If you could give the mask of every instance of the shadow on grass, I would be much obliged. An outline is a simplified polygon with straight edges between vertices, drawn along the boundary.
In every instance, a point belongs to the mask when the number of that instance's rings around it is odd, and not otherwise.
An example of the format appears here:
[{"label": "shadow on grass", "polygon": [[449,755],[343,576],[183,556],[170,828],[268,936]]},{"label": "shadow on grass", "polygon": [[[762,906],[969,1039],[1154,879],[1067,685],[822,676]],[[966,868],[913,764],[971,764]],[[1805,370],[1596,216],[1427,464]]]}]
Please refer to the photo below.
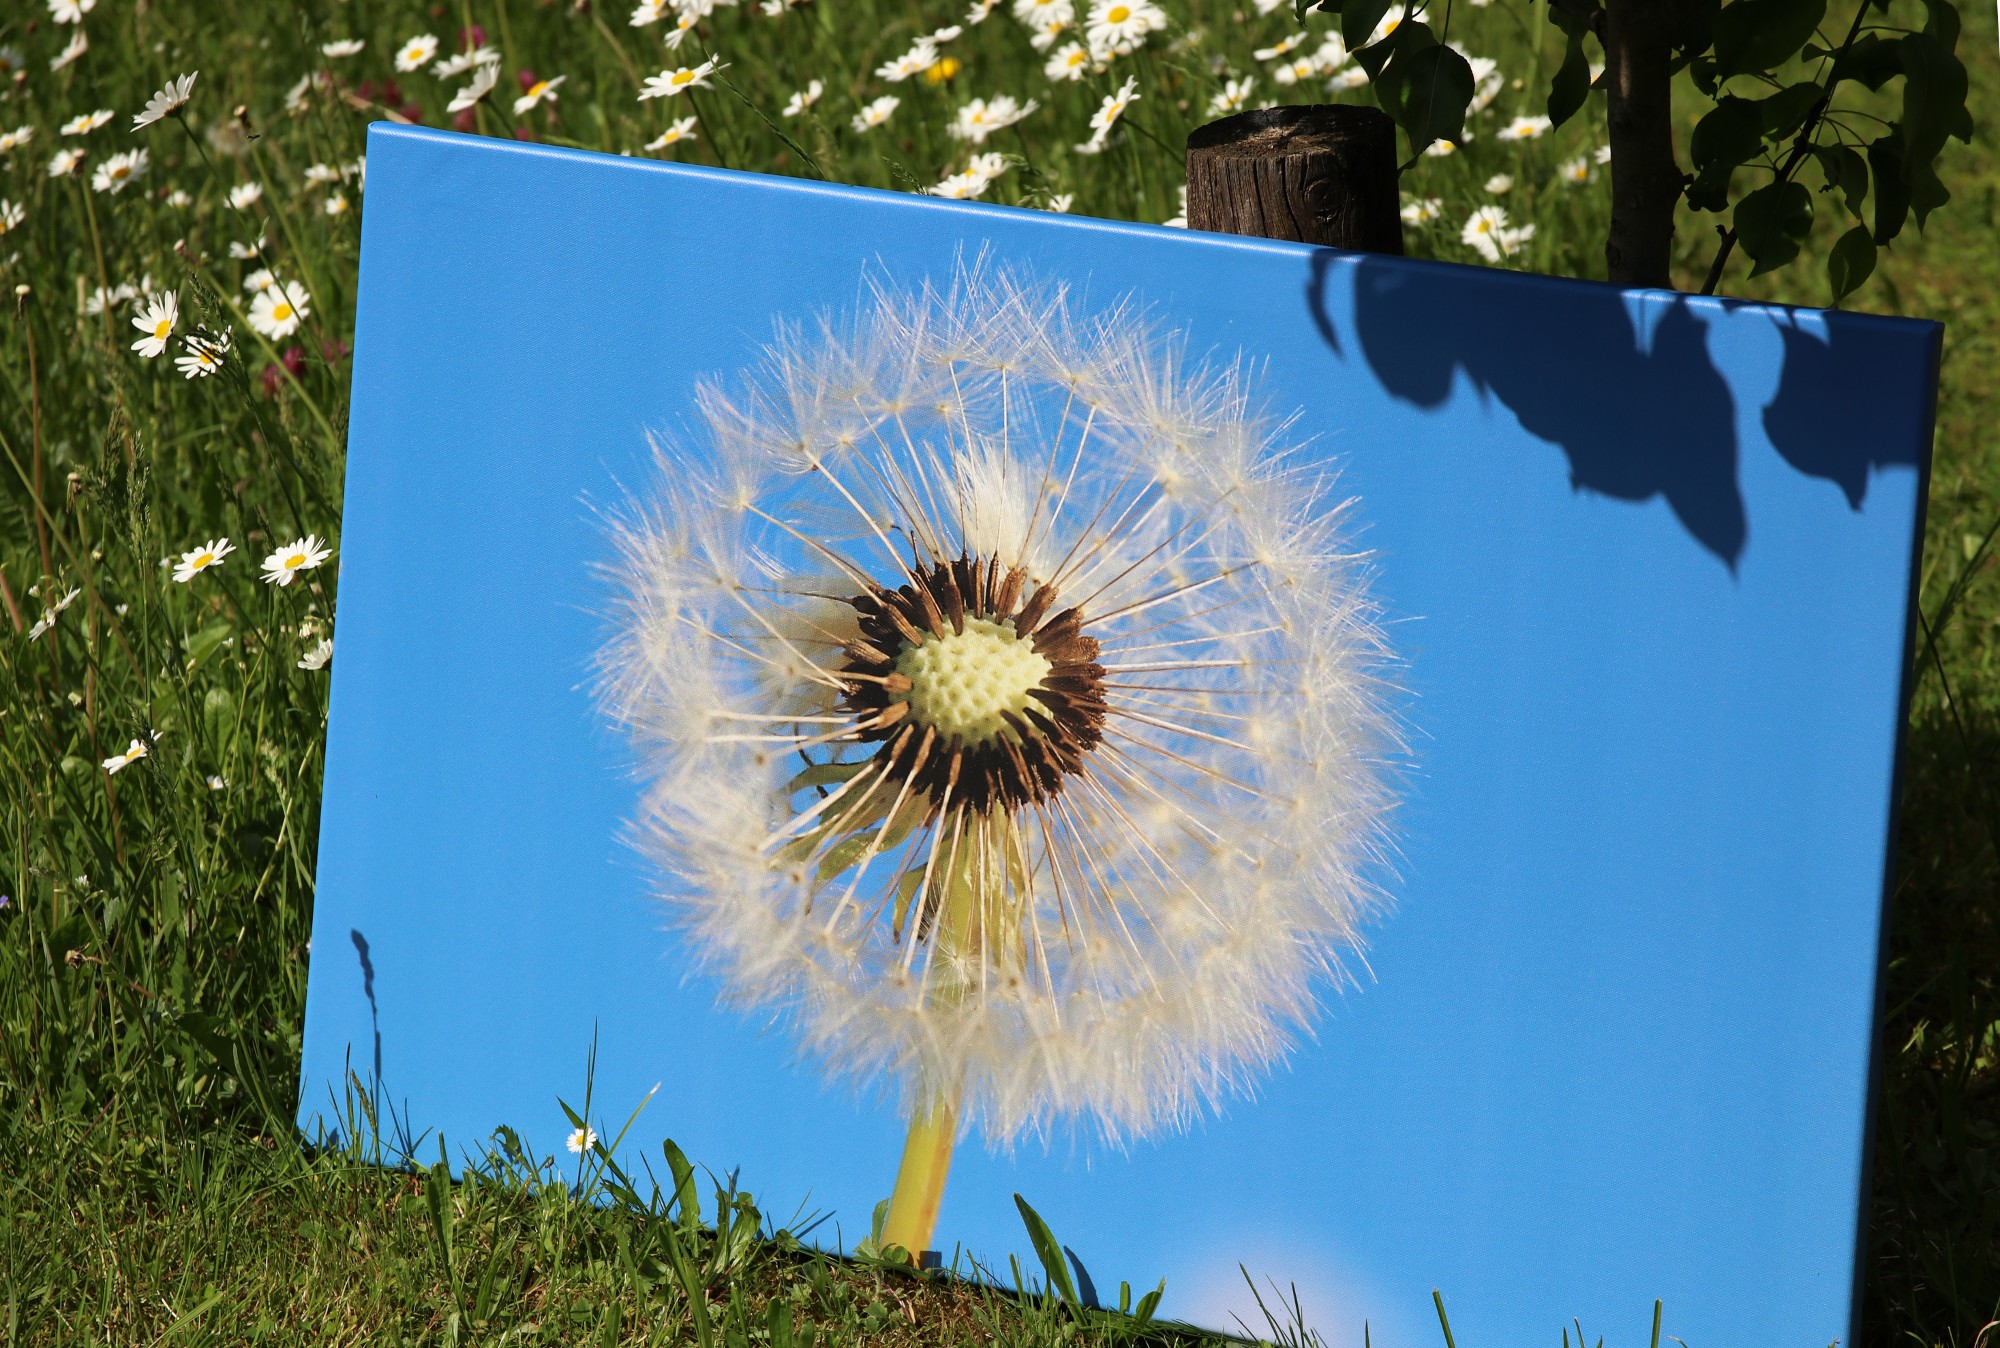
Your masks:
[{"label": "shadow on grass", "polygon": [[1896,887],[1891,908],[1881,1087],[1876,1118],[1863,1343],[1915,1341],[1969,1348],[2000,1314],[2000,722],[1990,713],[1944,707],[1918,713],[1909,729]]}]

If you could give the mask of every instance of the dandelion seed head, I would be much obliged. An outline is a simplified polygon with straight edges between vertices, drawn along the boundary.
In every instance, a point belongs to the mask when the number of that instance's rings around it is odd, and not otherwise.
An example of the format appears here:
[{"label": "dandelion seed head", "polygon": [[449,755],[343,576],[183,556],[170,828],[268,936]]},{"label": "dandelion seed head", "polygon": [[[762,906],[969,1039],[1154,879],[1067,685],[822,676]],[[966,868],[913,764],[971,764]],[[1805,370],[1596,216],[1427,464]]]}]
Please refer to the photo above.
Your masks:
[{"label": "dandelion seed head", "polygon": [[661,440],[659,487],[615,519],[614,633],[602,657],[601,704],[629,732],[649,786],[631,834],[660,868],[661,890],[694,960],[737,1006],[777,1010],[805,1054],[851,1085],[919,1098],[946,1082],[963,1084],[963,1117],[996,1142],[1076,1124],[1118,1140],[1181,1124],[1254,1085],[1314,1014],[1321,985],[1338,980],[1372,910],[1394,736],[1376,674],[1388,658],[1328,467],[1303,467],[1287,422],[1267,416],[1244,367],[1200,363],[1130,303],[1088,310],[1062,291],[972,263],[941,284],[871,286],[854,315],[781,327],[755,369],[700,390],[687,442]]}]

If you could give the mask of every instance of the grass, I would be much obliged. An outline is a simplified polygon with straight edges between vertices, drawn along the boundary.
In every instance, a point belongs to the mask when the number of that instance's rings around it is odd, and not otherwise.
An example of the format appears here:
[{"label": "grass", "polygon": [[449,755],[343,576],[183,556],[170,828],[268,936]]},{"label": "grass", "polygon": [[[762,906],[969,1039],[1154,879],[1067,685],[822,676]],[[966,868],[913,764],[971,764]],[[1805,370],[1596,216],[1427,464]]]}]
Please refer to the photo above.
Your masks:
[{"label": "grass", "polygon": [[[662,154],[900,189],[939,182],[981,148],[1008,156],[986,199],[1158,222],[1175,213],[1179,144],[1227,75],[1260,72],[1257,97],[1324,98],[1316,82],[1280,88],[1255,56],[1294,22],[1211,0],[1172,5],[1174,26],[1108,73],[1057,86],[1004,9],[946,46],[957,72],[891,86],[868,73],[962,10],[862,0],[823,0],[775,18],[724,9],[678,54],[617,11],[532,0],[101,3],[84,19],[91,49],[59,72],[48,68],[71,32],[24,3],[0,15],[0,44],[25,62],[0,90],[0,129],[36,128],[0,165],[0,197],[24,209],[0,247],[0,690],[0,1330],[8,1344],[73,1342],[1056,1343],[1200,1338],[976,1285],[804,1252],[736,1195],[663,1203],[591,1161],[558,1186],[497,1155],[490,1176],[447,1189],[425,1169],[382,1169],[364,1148],[305,1154],[292,1136],[325,706],[325,675],[298,664],[334,626],[334,568],[305,571],[283,588],[257,581],[260,557],[307,532],[337,539],[364,125],[389,109],[439,126],[457,79],[391,71],[390,53],[409,36],[481,27],[503,53],[501,90],[470,113],[472,130],[635,152],[686,116],[697,133]],[[2000,485],[2000,250],[1994,249],[2000,69],[1990,11],[1965,14],[1978,138],[1940,165],[1958,199],[1890,253],[1855,305],[1944,318],[1948,331],[1923,579],[1921,661],[1911,718],[1869,1230],[1867,1341],[1971,1347],[2000,1311],[2000,603],[1991,577]],[[1407,189],[1445,203],[1438,222],[1411,230],[1412,252],[1473,261],[1456,232],[1497,172],[1516,179],[1502,202],[1537,234],[1509,266],[1598,275],[1607,183],[1564,186],[1554,169],[1601,141],[1601,104],[1553,136],[1503,145],[1491,131],[1530,102],[1559,45],[1526,5],[1458,11],[1454,36],[1527,87],[1503,92],[1465,152],[1420,163]],[[130,302],[85,313],[88,297],[145,276],[181,295],[182,330],[233,328],[236,345],[216,376],[191,381],[131,351]],[[269,339],[251,329],[245,278],[265,264],[310,293],[300,331]],[[1037,113],[978,148],[947,135],[952,108],[1000,92],[1039,99]],[[638,78],[700,50],[729,62],[710,89],[641,104]],[[129,116],[168,76],[202,71],[187,117],[128,134]],[[1141,94],[1102,156],[1076,155],[1098,102],[1129,73]],[[1825,285],[1806,264],[1746,282],[1739,263],[1724,292],[1817,303]],[[240,551],[190,584],[174,584],[159,561],[226,534]],[[115,151],[144,146],[150,169],[124,191],[93,192],[88,175]],[[1692,286],[1708,265],[1711,219],[1684,219],[1676,273]],[[566,78],[555,100],[516,119],[509,106],[522,68]],[[886,126],[858,134],[847,119],[887,91],[905,100]],[[64,138],[61,123],[100,106],[121,114],[109,126]],[[51,177],[48,158],[68,145],[88,150],[81,177]],[[785,99],[818,78],[826,93],[801,117],[782,116]],[[138,737],[150,752],[114,776],[99,765]],[[1275,1300],[1266,1337],[1297,1340],[1300,1327]],[[366,37],[361,56],[323,58],[323,41]],[[71,588],[78,595],[39,639],[28,631]],[[234,207],[226,192],[254,184],[262,200]]]}]

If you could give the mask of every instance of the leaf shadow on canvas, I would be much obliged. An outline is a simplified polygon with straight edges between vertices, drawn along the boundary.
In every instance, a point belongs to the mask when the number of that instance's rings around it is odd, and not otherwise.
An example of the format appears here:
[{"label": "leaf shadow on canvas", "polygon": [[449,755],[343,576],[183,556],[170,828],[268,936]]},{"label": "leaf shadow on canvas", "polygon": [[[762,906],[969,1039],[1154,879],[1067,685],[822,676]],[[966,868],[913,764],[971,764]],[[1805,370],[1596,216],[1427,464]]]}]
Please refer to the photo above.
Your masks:
[{"label": "leaf shadow on canvas", "polygon": [[[1330,274],[1336,260],[1353,264],[1353,324],[1363,354],[1386,393],[1420,408],[1438,408],[1450,398],[1457,371],[1514,413],[1524,430],[1561,448],[1569,461],[1571,486],[1635,504],[1662,497],[1694,541],[1734,571],[1748,538],[1749,522],[1740,482],[1736,403],[1730,385],[1710,356],[1707,317],[1721,302],[1682,295],[1648,294],[1634,307],[1619,289],[1586,283],[1538,281],[1495,270],[1353,256],[1327,250],[1313,256],[1306,295],[1315,324],[1334,352],[1346,356],[1326,302]],[[1797,471],[1832,482],[1859,512],[1872,470],[1892,464],[1916,465],[1916,444],[1901,427],[1909,405],[1894,397],[1854,398],[1854,390],[1880,385],[1879,343],[1842,340],[1854,331],[1844,315],[1830,315],[1820,334],[1773,309],[1784,349],[1776,394],[1761,414],[1772,447]],[[1526,282],[1561,288],[1560,303],[1524,304]],[[1650,321],[1635,323],[1636,306]]]}]

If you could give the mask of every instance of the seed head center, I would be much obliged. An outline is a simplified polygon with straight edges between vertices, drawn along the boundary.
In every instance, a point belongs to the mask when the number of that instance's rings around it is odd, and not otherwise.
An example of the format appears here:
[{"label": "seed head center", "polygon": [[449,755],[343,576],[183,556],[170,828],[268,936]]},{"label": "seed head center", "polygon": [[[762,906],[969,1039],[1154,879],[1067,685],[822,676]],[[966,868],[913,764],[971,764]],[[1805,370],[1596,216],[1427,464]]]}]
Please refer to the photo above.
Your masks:
[{"label": "seed head center", "polygon": [[906,643],[895,663],[895,670],[909,679],[912,687],[900,700],[908,701],[911,718],[970,748],[986,744],[1010,732],[1003,712],[1020,717],[1031,704],[1030,692],[1051,672],[1051,661],[1035,650],[1031,641],[1016,634],[1013,623],[966,617],[963,632],[948,631],[941,635],[926,634],[920,642]]}]

